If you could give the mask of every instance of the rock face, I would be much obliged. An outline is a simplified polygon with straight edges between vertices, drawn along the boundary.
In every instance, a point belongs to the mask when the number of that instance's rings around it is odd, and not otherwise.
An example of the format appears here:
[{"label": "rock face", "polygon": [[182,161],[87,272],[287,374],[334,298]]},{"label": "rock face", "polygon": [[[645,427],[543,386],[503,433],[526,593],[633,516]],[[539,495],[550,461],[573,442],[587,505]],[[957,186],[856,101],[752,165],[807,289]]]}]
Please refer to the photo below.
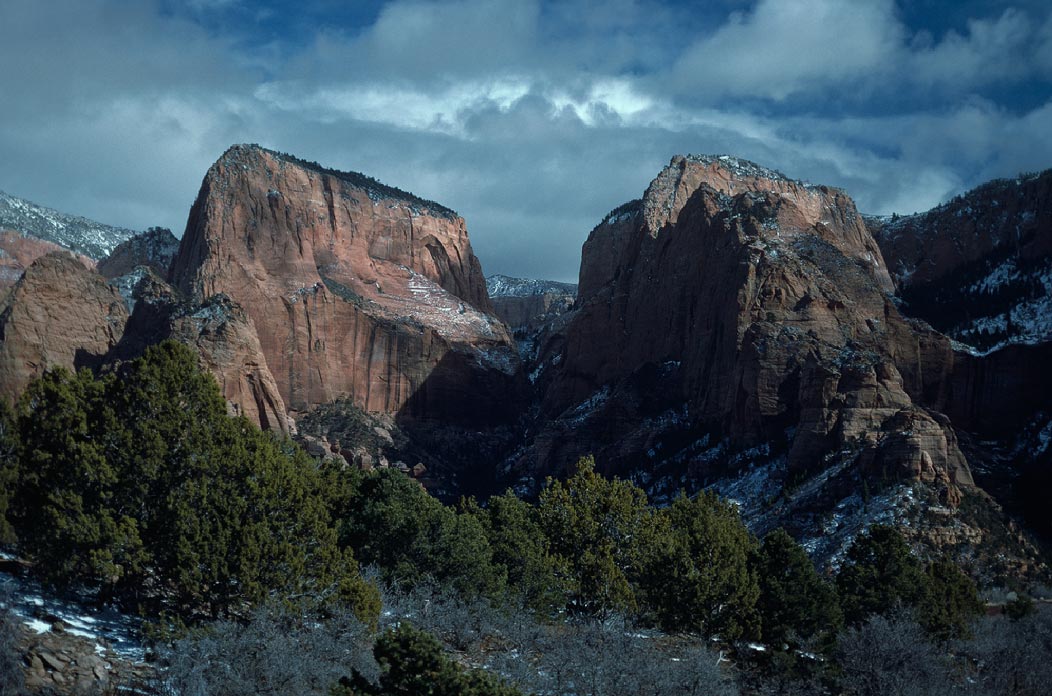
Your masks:
[{"label": "rock face", "polygon": [[[0,230],[0,289],[11,287],[20,278],[22,274],[35,260],[48,253],[64,249],[59,245],[49,242],[11,230]],[[80,260],[88,268],[94,267],[94,263],[91,259],[81,256]]]},{"label": "rock face", "polygon": [[128,689],[143,690],[156,680],[156,671],[147,664],[130,662],[120,658],[109,650],[98,651],[92,641],[66,632],[58,622],[53,629],[40,635],[24,629],[18,647],[23,656],[25,683],[29,693],[38,694],[74,695],[107,693],[112,689]]},{"label": "rock face", "polygon": [[892,272],[908,313],[924,319],[951,337],[984,351],[1013,343],[1034,344],[1052,339],[1052,169],[1039,174],[1023,175],[1016,179],[992,181],[927,212],[912,215],[868,219]]},{"label": "rock face", "polygon": [[261,427],[288,434],[294,432],[295,427],[287,412],[275,380],[267,365],[254,324],[244,309],[222,294],[213,296],[201,304],[193,304],[181,299],[176,291],[152,274],[147,273],[135,287],[135,309],[128,322],[127,331],[115,354],[126,359],[139,355],[149,345],[168,339],[175,339],[196,349],[202,364],[216,379],[233,415],[243,415]]},{"label": "rock face", "polygon": [[256,329],[265,362],[288,409],[301,412],[344,396],[366,411],[394,413],[411,418],[468,421],[498,418],[508,407],[503,395],[513,388],[518,358],[503,324],[493,316],[480,266],[471,249],[463,219],[444,207],[385,186],[361,175],[336,172],[255,146],[236,146],[227,151],[207,173],[171,270],[172,284],[198,305],[221,293],[241,307]]},{"label": "rock face", "polygon": [[179,248],[179,242],[169,229],[155,227],[121,242],[108,256],[99,262],[98,269],[101,274],[108,279],[113,279],[133,272],[136,268],[145,267],[160,277],[166,277],[170,266]]},{"label": "rock face", "polygon": [[495,312],[512,330],[516,336],[526,336],[540,329],[542,325],[569,311],[572,307],[577,293],[577,286],[573,284],[540,280],[513,278],[501,275],[495,275],[487,277],[487,290]]},{"label": "rock face", "polygon": [[544,410],[551,421],[529,455],[515,465],[522,471],[556,471],[577,455],[592,451],[623,473],[660,459],[676,461],[697,482],[713,474],[685,443],[662,437],[669,423],[739,450],[784,440],[790,477],[803,477],[829,467],[833,458],[849,457],[855,469],[936,483],[944,499],[954,503],[973,479],[948,421],[932,405],[944,402],[953,353],[949,340],[900,316],[889,294],[893,286],[879,249],[850,198],[840,190],[802,184],[751,163],[727,157],[675,157],[641,199],[612,212],[592,232],[584,246],[577,306],[560,335],[551,338],[541,358]]},{"label": "rock face", "polygon": [[117,345],[123,333],[128,315],[121,297],[101,276],[89,269],[71,252],[51,252],[33,262],[7,294],[0,308],[0,396],[10,402],[17,398],[32,379],[55,365],[73,368],[97,364]]}]

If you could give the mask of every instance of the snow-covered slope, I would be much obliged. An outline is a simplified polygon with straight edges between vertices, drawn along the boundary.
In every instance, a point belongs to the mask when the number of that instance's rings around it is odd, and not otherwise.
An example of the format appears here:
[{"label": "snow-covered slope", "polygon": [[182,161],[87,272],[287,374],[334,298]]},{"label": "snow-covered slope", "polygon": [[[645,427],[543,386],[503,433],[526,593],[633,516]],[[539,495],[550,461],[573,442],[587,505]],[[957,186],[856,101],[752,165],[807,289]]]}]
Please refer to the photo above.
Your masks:
[{"label": "snow-covered slope", "polygon": [[1052,340],[1052,170],[987,183],[925,213],[867,219],[867,223],[877,239],[902,298],[906,313],[926,320],[943,333],[981,351],[990,351],[1009,344],[1032,344]]},{"label": "snow-covered slope", "polygon": [[136,233],[132,230],[111,226],[81,217],[59,212],[7,194],[0,190],[0,229],[9,229],[60,245],[96,260],[106,257],[119,244]]},{"label": "snow-covered slope", "polygon": [[577,285],[575,284],[544,280],[516,278],[495,274],[486,278],[487,290],[490,298],[501,297],[528,297],[548,294],[565,295],[576,295]]}]

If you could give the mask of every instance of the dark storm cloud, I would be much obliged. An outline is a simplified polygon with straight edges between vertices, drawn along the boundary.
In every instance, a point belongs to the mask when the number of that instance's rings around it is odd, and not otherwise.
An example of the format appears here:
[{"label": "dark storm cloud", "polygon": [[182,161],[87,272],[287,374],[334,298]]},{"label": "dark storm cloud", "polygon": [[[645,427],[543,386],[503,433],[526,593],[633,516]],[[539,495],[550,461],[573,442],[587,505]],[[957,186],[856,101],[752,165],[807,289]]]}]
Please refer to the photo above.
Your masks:
[{"label": "dark storm cloud", "polygon": [[917,3],[768,0],[698,4],[633,0],[397,2],[299,2],[70,0],[46,3],[17,0],[0,5],[1,92],[5,98],[0,114],[0,189],[61,209],[126,226],[169,225],[179,233],[206,167],[232,142],[258,142],[339,168],[358,170],[454,207],[467,218],[474,246],[488,272],[574,280],[582,241],[607,210],[640,193],[676,152],[724,152],[740,155],[813,181],[846,187],[867,212],[909,212],[925,208],[987,178],[1052,166],[1052,14],[1040,3]]}]

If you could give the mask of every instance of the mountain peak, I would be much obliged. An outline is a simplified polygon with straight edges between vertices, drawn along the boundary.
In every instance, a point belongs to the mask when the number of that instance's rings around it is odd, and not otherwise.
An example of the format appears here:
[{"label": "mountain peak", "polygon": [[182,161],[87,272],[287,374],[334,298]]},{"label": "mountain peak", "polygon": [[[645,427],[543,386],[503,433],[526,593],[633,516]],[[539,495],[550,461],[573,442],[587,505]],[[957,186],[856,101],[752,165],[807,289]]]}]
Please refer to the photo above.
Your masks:
[{"label": "mountain peak", "polygon": [[408,203],[415,209],[426,210],[429,214],[455,220],[459,217],[455,210],[401,189],[385,184],[374,178],[359,172],[339,170],[327,167],[315,161],[303,159],[291,154],[267,148],[257,144],[235,144],[226,150],[210,171],[211,174],[217,167],[230,165],[254,168],[263,164],[263,160],[268,157],[286,165],[290,164],[308,171],[324,175],[332,176],[344,183],[366,192],[372,200],[393,199]]}]

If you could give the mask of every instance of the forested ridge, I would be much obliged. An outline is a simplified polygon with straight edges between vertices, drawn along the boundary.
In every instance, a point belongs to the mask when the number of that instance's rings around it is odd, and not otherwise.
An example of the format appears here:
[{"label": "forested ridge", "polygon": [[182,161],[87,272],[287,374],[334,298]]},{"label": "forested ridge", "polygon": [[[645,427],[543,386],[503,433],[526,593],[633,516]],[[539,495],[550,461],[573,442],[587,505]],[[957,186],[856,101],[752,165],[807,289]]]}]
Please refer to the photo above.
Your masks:
[{"label": "forested ridge", "polygon": [[[54,369],[33,383],[14,407],[0,411],[0,534],[49,586],[142,614],[149,625],[163,679],[156,688],[173,693],[463,694],[776,693],[930,693],[937,682],[953,693],[1040,693],[1051,677],[1052,621],[1020,599],[1009,618],[984,619],[976,585],[951,560],[918,558],[895,528],[876,525],[857,539],[835,576],[820,575],[799,543],[779,529],[758,540],[743,524],[734,506],[706,492],[655,508],[634,483],[601,477],[588,457],[566,481],[550,480],[535,501],[506,494],[447,507],[395,468],[366,471],[311,459],[297,445],[229,415],[217,385],[189,348],[168,341],[148,349],[142,357],[101,374]],[[6,653],[0,667],[16,690],[20,665]],[[1000,652],[1008,645],[1031,662],[1023,667]],[[5,637],[0,650],[15,650]]]}]

